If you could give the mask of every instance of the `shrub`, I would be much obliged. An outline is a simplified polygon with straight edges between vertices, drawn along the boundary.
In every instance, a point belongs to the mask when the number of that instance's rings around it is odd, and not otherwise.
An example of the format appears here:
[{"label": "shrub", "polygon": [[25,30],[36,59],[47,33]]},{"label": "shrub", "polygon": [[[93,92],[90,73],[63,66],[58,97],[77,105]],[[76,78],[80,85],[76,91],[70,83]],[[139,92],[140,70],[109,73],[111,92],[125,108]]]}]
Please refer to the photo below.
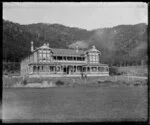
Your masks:
[{"label": "shrub", "polygon": [[120,71],[118,67],[110,67],[109,69],[110,75],[120,75],[127,74],[123,71]]},{"label": "shrub", "polygon": [[147,77],[148,75],[148,73],[142,73],[144,74],[142,75]]},{"label": "shrub", "polygon": [[110,67],[109,69],[110,75],[118,75],[119,74],[118,69],[119,68],[114,67]]},{"label": "shrub", "polygon": [[8,75],[7,71],[6,73],[5,71],[4,75]]},{"label": "shrub", "polygon": [[59,80],[57,82],[56,80],[56,85],[60,86],[58,85],[64,85],[64,82]]},{"label": "shrub", "polygon": [[27,85],[27,80],[25,78],[22,82],[23,85]]},{"label": "shrub", "polygon": [[113,81],[109,80],[105,80],[104,83],[115,83]]}]

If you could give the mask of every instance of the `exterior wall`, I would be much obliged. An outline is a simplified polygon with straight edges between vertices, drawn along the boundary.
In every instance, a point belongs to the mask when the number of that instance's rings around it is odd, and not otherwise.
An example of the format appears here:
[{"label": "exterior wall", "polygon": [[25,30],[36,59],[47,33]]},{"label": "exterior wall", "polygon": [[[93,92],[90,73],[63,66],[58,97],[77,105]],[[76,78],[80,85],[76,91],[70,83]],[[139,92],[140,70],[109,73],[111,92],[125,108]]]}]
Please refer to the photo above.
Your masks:
[{"label": "exterior wall", "polygon": [[[34,55],[33,59],[34,57],[34,63],[37,63],[38,62],[37,57],[37,52],[34,52],[33,57]],[[29,64],[29,63],[28,62],[28,64]]]},{"label": "exterior wall", "polygon": [[[39,77],[37,78],[42,77],[44,77],[42,78],[47,77],[81,77],[81,74],[79,73],[77,74],[71,74],[67,75],[53,74],[39,74],[41,75],[37,74],[33,74],[29,76],[31,78],[36,77],[34,78]],[[109,76],[109,73],[103,73],[99,74],[87,74],[87,77],[100,76]]]},{"label": "exterior wall", "polygon": [[37,58],[38,62],[42,63],[42,62],[46,63],[44,62],[48,63],[52,61],[52,54],[50,50],[43,49],[39,49],[41,50],[38,50],[38,55],[37,53],[38,60]]},{"label": "exterior wall", "polygon": [[[80,56],[81,55],[75,56],[77,55],[62,55],[62,60],[58,60],[58,58],[54,59],[54,56],[61,56],[61,55],[53,55],[50,49],[39,49],[32,54],[21,61],[21,76],[27,76],[25,75],[34,76],[40,76],[44,75],[51,76],[61,76],[61,77],[65,75],[68,76],[81,76],[81,70],[77,65],[81,64],[80,67],[83,65],[90,64],[94,64],[99,65],[99,60],[100,62],[99,56],[99,52],[89,52],[84,55]],[[99,66],[96,67],[96,71],[94,71],[92,70],[92,66],[89,66],[90,70],[88,71],[86,66],[85,73],[90,76],[94,76],[109,75],[109,70],[107,71],[102,71],[98,69]],[[74,66],[73,71],[72,73],[70,69],[69,72],[70,73],[65,74],[64,71],[65,63],[70,63],[70,66]],[[57,63],[64,64],[64,66],[59,65],[55,66],[53,66],[51,65],[52,61],[54,64]],[[77,57],[84,57],[84,60],[78,60]],[[68,57],[72,57],[72,60],[67,60]],[[103,67],[109,67],[107,66],[101,66]],[[60,69],[59,71],[56,69]],[[33,64],[35,63],[36,65]],[[53,72],[52,70],[53,68]]]},{"label": "exterior wall", "polygon": [[99,64],[100,60],[99,57],[99,53],[95,52],[89,52],[88,55],[88,62],[90,63],[94,63]]},{"label": "exterior wall", "polygon": [[[72,72],[70,72],[67,74],[63,72],[65,67],[68,67],[66,66],[60,66],[60,65],[55,67],[54,65],[53,68],[53,71],[50,70],[50,66],[51,68],[52,66],[48,65],[41,65],[40,67],[44,66],[43,67],[43,71],[36,71],[30,74],[30,77],[81,77],[81,69],[79,67],[81,66],[73,67],[72,67],[74,72],[70,73]],[[90,70],[91,71],[83,71],[84,73],[82,74],[86,74],[88,76],[109,76],[109,71],[108,66],[91,66],[90,68],[89,66]],[[93,68],[98,68],[95,70],[91,69]],[[82,67],[87,69],[89,67],[84,67]],[[39,66],[34,66],[37,67]],[[59,70],[58,69],[59,66]]]},{"label": "exterior wall", "polygon": [[21,61],[21,76],[24,76],[29,74],[31,70],[31,67],[29,67],[30,62],[31,63],[37,62],[37,58],[36,53],[33,54],[27,57]]},{"label": "exterior wall", "polygon": [[[64,63],[62,62],[73,63],[84,63],[82,64],[86,63],[87,63],[87,62],[84,56],[80,56],[72,55],[73,56],[69,55],[65,55],[67,56],[61,55],[63,56],[59,55],[52,55],[52,59],[51,62],[57,62]],[[61,59],[58,58],[61,57]],[[70,59],[70,57],[71,57],[71,58]],[[56,58],[56,59],[55,60],[55,58]],[[80,58],[80,59],[79,60],[79,58]]]}]

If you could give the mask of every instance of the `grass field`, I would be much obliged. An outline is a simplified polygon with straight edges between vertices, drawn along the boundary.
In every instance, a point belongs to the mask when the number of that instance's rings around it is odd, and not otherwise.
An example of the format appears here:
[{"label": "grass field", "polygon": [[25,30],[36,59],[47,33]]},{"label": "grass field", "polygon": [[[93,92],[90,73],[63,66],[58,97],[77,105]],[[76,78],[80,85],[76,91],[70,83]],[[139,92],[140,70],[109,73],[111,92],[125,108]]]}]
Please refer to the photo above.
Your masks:
[{"label": "grass field", "polygon": [[[63,83],[67,86],[70,85],[68,86],[75,84],[73,85],[79,86],[77,85],[87,84],[93,86],[93,84],[98,85],[99,87],[99,84],[96,84],[100,82],[98,81],[105,81],[104,84],[108,85],[113,84],[122,85],[120,84],[131,85],[135,85],[137,84],[142,85],[146,85],[147,83],[147,79],[143,79],[139,77],[139,78],[123,76],[119,75],[121,76],[110,76],[106,77],[102,76],[98,77],[89,77],[86,79],[80,79],[80,77],[73,78],[71,77],[64,77],[58,78],[54,77],[50,78],[28,78],[27,80],[27,84],[30,83],[41,83],[42,86],[43,81],[47,81],[49,83],[57,84],[55,83],[60,80],[60,81],[65,82]],[[8,88],[15,87],[17,85],[21,85],[23,87],[25,86],[21,84],[22,82],[22,78],[15,78],[3,77],[3,87],[7,88],[8,86]]]},{"label": "grass field", "polygon": [[2,110],[2,114],[3,122],[80,122],[99,121],[97,122],[110,121],[143,121],[147,120],[147,87],[145,86],[130,87],[126,86],[120,86],[100,87],[96,86],[90,87],[83,86],[70,87],[66,87],[46,88],[17,88],[3,88]]}]

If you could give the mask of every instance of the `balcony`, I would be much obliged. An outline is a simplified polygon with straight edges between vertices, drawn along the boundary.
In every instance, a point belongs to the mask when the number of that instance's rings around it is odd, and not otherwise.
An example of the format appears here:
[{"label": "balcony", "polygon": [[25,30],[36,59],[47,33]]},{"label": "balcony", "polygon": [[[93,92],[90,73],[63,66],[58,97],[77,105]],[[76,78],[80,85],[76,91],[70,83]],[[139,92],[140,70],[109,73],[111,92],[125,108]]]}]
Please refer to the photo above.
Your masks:
[{"label": "balcony", "polygon": [[52,60],[52,62],[58,62],[63,63],[67,62],[68,63],[83,63],[84,64],[88,62],[86,60],[82,61],[74,60]]}]

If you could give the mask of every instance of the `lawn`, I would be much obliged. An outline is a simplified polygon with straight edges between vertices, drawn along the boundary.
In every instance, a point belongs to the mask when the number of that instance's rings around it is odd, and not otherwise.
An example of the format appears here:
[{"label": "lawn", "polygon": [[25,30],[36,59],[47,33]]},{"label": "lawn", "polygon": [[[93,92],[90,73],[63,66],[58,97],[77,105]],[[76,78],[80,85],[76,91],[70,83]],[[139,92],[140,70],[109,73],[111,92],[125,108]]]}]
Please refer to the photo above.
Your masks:
[{"label": "lawn", "polygon": [[2,116],[3,122],[81,122],[96,121],[100,122],[107,121],[143,121],[147,120],[147,86],[128,87],[130,86],[112,86],[108,87],[102,86],[98,87],[98,86],[89,87],[83,86],[69,87],[65,86],[67,87],[45,88],[3,88],[2,111]]}]

